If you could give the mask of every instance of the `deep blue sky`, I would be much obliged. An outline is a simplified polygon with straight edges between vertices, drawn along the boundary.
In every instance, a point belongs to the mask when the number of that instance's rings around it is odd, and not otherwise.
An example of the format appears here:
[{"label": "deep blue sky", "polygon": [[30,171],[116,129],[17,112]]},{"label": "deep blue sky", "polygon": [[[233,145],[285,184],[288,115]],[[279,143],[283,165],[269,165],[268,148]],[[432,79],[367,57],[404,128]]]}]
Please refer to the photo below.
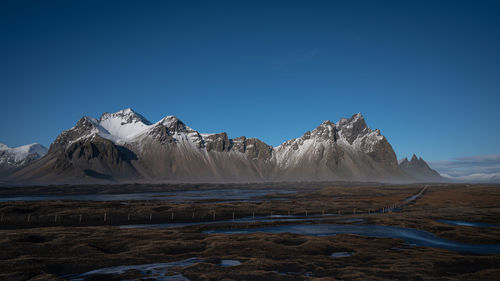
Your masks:
[{"label": "deep blue sky", "polygon": [[399,158],[416,153],[428,161],[482,154],[500,153],[500,1],[199,1],[4,1],[0,1],[0,89],[2,105],[0,113],[0,141],[12,147],[36,141],[48,146],[61,131],[70,127],[83,115],[99,117],[102,112],[114,112],[129,106],[154,122],[166,115],[175,115],[199,132],[228,132],[231,138],[242,135],[257,137],[274,146],[314,128],[327,118],[334,121],[362,111],[370,128],[379,128],[392,144]]}]

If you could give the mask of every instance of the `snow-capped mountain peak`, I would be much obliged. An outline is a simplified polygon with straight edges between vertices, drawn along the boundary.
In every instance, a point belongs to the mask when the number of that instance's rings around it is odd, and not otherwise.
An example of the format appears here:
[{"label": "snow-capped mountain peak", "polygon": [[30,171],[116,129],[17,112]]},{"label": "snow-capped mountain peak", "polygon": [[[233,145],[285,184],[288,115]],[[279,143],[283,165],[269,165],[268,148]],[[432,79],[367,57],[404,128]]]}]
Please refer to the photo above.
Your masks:
[{"label": "snow-capped mountain peak", "polygon": [[11,148],[4,144],[0,144],[0,166],[6,166],[17,167],[22,166],[26,164],[42,157],[47,153],[47,148],[37,143],[30,144]]},{"label": "snow-capped mountain peak", "polygon": [[[336,125],[329,120],[325,120],[316,128],[312,131],[311,130],[310,137],[313,138],[319,138],[325,140],[330,140],[335,141],[337,138],[337,132]],[[303,136],[306,136],[307,132],[306,134]]]},{"label": "snow-capped mountain peak", "polygon": [[171,115],[168,115],[161,119],[158,123],[160,123],[168,128],[170,127],[174,128],[175,127],[185,128],[185,124],[175,116]]},{"label": "snow-capped mountain peak", "polygon": [[171,134],[180,133],[186,133],[195,132],[195,130],[186,125],[179,119],[175,116],[171,115],[165,117],[158,122],[159,123],[166,127]]},{"label": "snow-capped mountain peak", "polygon": [[353,115],[349,118],[342,117],[336,124],[336,126],[340,128],[344,126],[352,125],[352,123],[356,123],[362,121],[364,122],[364,116],[360,113],[358,113]]},{"label": "snow-capped mountain peak", "polygon": [[116,144],[123,145],[126,143],[139,142],[146,136],[152,136],[161,142],[174,142],[178,139],[185,139],[197,144],[197,146],[202,146],[202,137],[194,130],[187,126],[175,116],[171,115],[165,117],[153,124],[142,116],[129,108],[113,113],[105,113],[98,119],[87,116],[83,117],[74,127],[64,132],[58,137],[54,143],[55,147],[61,145],[65,148],[78,141],[87,140],[91,140],[95,137],[98,136],[111,141]]},{"label": "snow-capped mountain peak", "polygon": [[111,140],[117,142],[129,140],[142,133],[149,128],[152,123],[141,115],[137,113],[130,108],[126,108],[115,113],[105,113],[101,116],[99,120],[96,120],[96,126],[99,130],[99,134],[103,137]]},{"label": "snow-capped mountain peak", "polygon": [[109,119],[113,119],[120,120],[122,124],[139,123],[143,123],[147,125],[151,125],[151,122],[141,115],[130,108],[128,108],[119,111],[115,113],[105,113],[100,117],[99,122],[102,122]]},{"label": "snow-capped mountain peak", "polygon": [[361,113],[357,113],[348,119],[342,117],[336,124],[338,128],[340,137],[352,145],[355,140],[363,136],[372,132],[368,127],[366,123],[364,118]]}]

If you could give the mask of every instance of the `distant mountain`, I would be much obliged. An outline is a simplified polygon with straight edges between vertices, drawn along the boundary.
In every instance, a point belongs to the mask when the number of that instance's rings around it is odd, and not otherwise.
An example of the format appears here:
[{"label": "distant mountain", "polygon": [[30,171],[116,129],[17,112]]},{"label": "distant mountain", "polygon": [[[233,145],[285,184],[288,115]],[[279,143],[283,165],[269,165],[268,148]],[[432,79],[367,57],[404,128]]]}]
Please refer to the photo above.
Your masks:
[{"label": "distant mountain", "polygon": [[47,148],[37,143],[11,148],[4,144],[0,143],[0,173],[4,172],[9,171],[23,167],[44,156],[47,152]]},{"label": "distant mountain", "polygon": [[443,173],[443,177],[452,182],[458,182],[479,183],[500,183],[500,173],[496,172],[498,173],[474,173],[469,175],[457,176],[451,176]]},{"label": "distant mountain", "polygon": [[366,125],[364,117],[358,113],[349,118],[343,118],[336,123],[325,121],[313,130],[296,139],[289,140],[277,147],[270,146],[258,139],[242,137],[230,139],[226,133],[206,134],[200,133],[189,127],[174,116],[167,116],[155,123],[149,122],[146,118],[130,109],[125,109],[112,114],[106,112],[98,119],[90,117],[83,117],[71,128],[61,133],[51,145],[47,155],[16,172],[11,179],[17,181],[51,182],[134,181],[176,181],[199,182],[274,181],[364,180],[397,181],[412,180],[413,178],[401,170],[392,147],[379,130],[372,130]]},{"label": "distant mountain", "polygon": [[399,164],[399,168],[403,171],[417,180],[422,181],[442,181],[444,180],[439,173],[432,169],[421,157],[419,158],[414,154],[410,161],[405,157]]}]

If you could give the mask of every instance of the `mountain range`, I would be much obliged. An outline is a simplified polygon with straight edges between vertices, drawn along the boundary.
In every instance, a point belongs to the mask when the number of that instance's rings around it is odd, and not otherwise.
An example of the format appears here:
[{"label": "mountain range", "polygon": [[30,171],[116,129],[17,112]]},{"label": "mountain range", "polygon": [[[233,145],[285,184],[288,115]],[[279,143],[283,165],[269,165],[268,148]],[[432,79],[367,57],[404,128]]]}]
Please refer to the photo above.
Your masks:
[{"label": "mountain range", "polygon": [[4,144],[0,143],[0,174],[16,170],[18,168],[24,167],[45,155],[48,150],[43,146],[37,143],[30,144],[12,148]]},{"label": "mountain range", "polygon": [[174,116],[166,116],[154,124],[129,108],[113,113],[105,113],[98,119],[86,116],[80,119],[75,126],[63,132],[56,138],[47,151],[41,145],[35,144],[19,150],[29,152],[25,158],[16,156],[15,149],[0,148],[0,163],[6,163],[1,169],[10,171],[7,180],[13,182],[45,183],[112,182],[218,182],[267,181],[330,181],[345,180],[368,181],[439,181],[443,179],[421,159],[404,160],[399,165],[392,146],[379,130],[373,130],[368,127],[363,116],[359,113],[349,118],[342,118],[337,122],[325,121],[299,138],[288,140],[275,148],[256,138],[239,137],[231,139],[226,133],[204,134],[192,129]]},{"label": "mountain range", "polygon": [[434,180],[438,181],[442,179],[441,175],[437,172],[429,167],[429,165],[420,157],[419,159],[414,153],[410,161],[406,158],[402,159],[399,164],[400,169],[409,175],[416,178],[424,178],[430,180]]}]

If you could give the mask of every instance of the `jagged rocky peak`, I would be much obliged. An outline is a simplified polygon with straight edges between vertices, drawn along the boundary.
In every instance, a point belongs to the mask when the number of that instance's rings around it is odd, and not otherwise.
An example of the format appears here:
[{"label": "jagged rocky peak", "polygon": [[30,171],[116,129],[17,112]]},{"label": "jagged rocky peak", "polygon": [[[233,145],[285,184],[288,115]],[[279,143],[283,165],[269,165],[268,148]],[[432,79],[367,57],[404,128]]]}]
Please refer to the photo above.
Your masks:
[{"label": "jagged rocky peak", "polygon": [[245,136],[242,136],[232,139],[232,149],[233,149],[242,153],[244,153],[246,150],[246,142],[247,138]]},{"label": "jagged rocky peak", "polygon": [[183,122],[176,117],[172,115],[163,118],[159,123],[166,127],[171,133],[176,133],[194,131],[194,130],[185,125]]},{"label": "jagged rocky peak", "polygon": [[199,148],[203,148],[205,144],[203,137],[195,130],[189,127],[176,117],[174,116],[166,116],[158,122],[149,130],[148,134],[161,143],[174,143],[183,142],[187,141],[190,142]]},{"label": "jagged rocky peak", "polygon": [[250,159],[257,160],[267,161],[271,159],[273,150],[273,147],[268,145],[262,141],[256,138],[246,138],[244,137],[245,151],[246,154]]},{"label": "jagged rocky peak", "polygon": [[98,121],[100,123],[101,123],[107,120],[113,119],[117,119],[121,121],[121,125],[123,125],[133,123],[142,123],[146,125],[151,125],[152,123],[143,116],[132,109],[131,108],[127,108],[114,113],[110,113],[106,112],[102,114]]},{"label": "jagged rocky peak", "polygon": [[58,135],[54,142],[50,145],[49,152],[50,153],[54,152],[59,151],[66,148],[70,143],[78,139],[82,139],[87,137],[91,137],[92,135],[97,134],[99,130],[97,122],[93,117],[84,116],[77,122],[75,126],[69,129],[64,131]]},{"label": "jagged rocky peak", "polygon": [[336,125],[329,120],[325,120],[316,128],[314,130],[305,132],[300,138],[291,139],[281,144],[277,149],[282,149],[290,146],[294,150],[298,150],[299,146],[312,139],[316,140],[325,141],[331,141],[335,142],[338,138]]},{"label": "jagged rocky peak", "polygon": [[424,160],[420,157],[420,158],[418,157],[414,154],[413,154],[411,159],[410,162],[413,163],[417,163],[415,164],[420,163]]},{"label": "jagged rocky peak", "polygon": [[414,153],[409,161],[407,157],[406,157],[401,160],[399,164],[402,167],[408,167],[423,166],[424,163],[426,166],[426,162],[420,157],[419,159]]},{"label": "jagged rocky peak", "polygon": [[423,180],[438,180],[442,179],[439,173],[432,169],[421,157],[417,157],[414,153],[409,161],[406,157],[400,161],[399,166],[401,170],[412,176],[416,179]]},{"label": "jagged rocky peak", "polygon": [[364,135],[371,132],[367,125],[363,116],[360,112],[347,119],[345,118],[341,118],[336,125],[337,125],[338,129],[342,134],[347,141],[351,144],[360,136]]},{"label": "jagged rocky peak", "polygon": [[228,137],[226,132],[222,132],[222,133],[213,134],[209,134],[204,136],[206,150],[210,152],[211,151],[219,151],[217,152],[229,151],[231,147],[231,142]]},{"label": "jagged rocky peak", "polygon": [[329,120],[325,120],[315,129],[311,132],[306,132],[304,135],[306,138],[310,136],[310,137],[323,139],[324,140],[331,140],[336,141],[337,139],[337,132],[336,125]]},{"label": "jagged rocky peak", "polygon": [[175,140],[170,133],[167,128],[167,127],[160,123],[156,125],[148,131],[148,135],[150,135],[153,139],[157,140],[160,144],[173,143],[175,142]]},{"label": "jagged rocky peak", "polygon": [[406,162],[401,162],[401,164],[405,165],[408,167],[426,167],[428,166],[426,162],[421,158],[423,157],[418,157],[414,154],[413,154],[410,161],[409,162],[407,158],[405,158]]}]

